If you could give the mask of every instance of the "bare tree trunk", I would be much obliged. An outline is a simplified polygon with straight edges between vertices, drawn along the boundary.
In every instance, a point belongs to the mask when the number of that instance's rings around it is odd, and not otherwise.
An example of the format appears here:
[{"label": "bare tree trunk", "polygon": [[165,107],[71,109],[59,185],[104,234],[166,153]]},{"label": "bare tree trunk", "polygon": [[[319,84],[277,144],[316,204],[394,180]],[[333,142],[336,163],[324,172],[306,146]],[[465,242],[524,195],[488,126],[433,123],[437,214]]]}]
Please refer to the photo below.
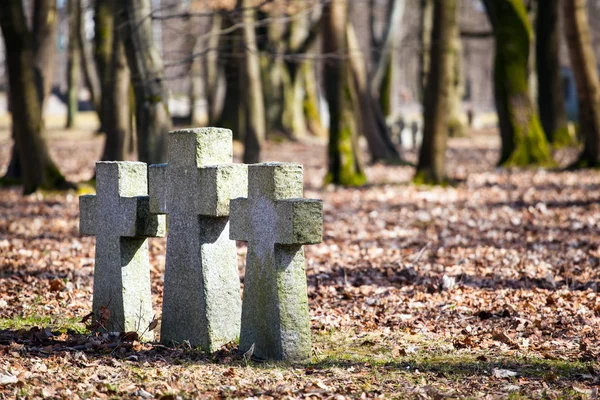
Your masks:
[{"label": "bare tree trunk", "polygon": [[78,13],[77,17],[79,21],[79,30],[77,38],[84,80],[90,94],[91,102],[100,119],[100,110],[101,92],[99,78],[93,57],[92,50],[89,45],[85,33],[85,22],[83,18],[83,9],[82,0],[78,0]]},{"label": "bare tree trunk", "polygon": [[135,93],[136,105],[136,124],[139,160],[148,163],[160,163],[166,159],[166,134],[171,128],[171,120],[168,108],[168,93],[164,78],[164,72],[162,62],[152,36],[152,28],[150,16],[151,9],[149,0],[127,0],[120,3],[124,12],[119,12],[121,24],[124,28],[120,32],[124,40],[126,54]]},{"label": "bare tree trunk", "polygon": [[421,16],[420,25],[420,46],[419,73],[420,77],[419,82],[420,92],[419,94],[421,99],[424,99],[424,94],[426,89],[428,73],[430,64],[430,55],[431,39],[433,19],[433,0],[420,0],[420,18]]},{"label": "bare tree trunk", "polygon": [[318,85],[314,63],[310,61],[305,61],[302,66],[305,95],[304,102],[304,118],[308,129],[313,135],[321,137],[327,136],[327,131],[322,125],[319,106],[319,96]]},{"label": "bare tree trunk", "polygon": [[449,136],[454,137],[463,136],[466,128],[462,118],[462,98],[464,94],[463,58],[462,51],[462,45],[458,23],[452,28],[452,78],[450,82],[449,111],[449,123],[448,121]]},{"label": "bare tree trunk", "polygon": [[[391,11],[387,25],[387,29],[379,58],[376,64],[375,71],[371,80],[371,89],[374,98],[379,98],[381,94],[389,92],[389,88],[385,86],[391,84],[391,76],[393,55],[402,38],[402,21],[406,5],[406,0],[391,0]],[[384,109],[384,113],[389,110]]]},{"label": "bare tree trunk", "polygon": [[450,101],[450,91],[453,74],[453,32],[457,24],[457,0],[434,1],[430,61],[423,107],[424,133],[416,174],[414,179],[416,183],[439,184],[447,181],[445,162],[445,154],[447,146],[448,126],[449,119],[448,108]]},{"label": "bare tree trunk", "polygon": [[244,134],[244,163],[256,163],[260,161],[260,151],[266,134],[265,113],[260,68],[260,63],[256,41],[255,22],[255,10],[253,9],[251,0],[241,0],[240,4],[243,9],[243,30],[245,53],[245,74],[247,86],[246,95],[246,116],[245,121],[246,130]]},{"label": "bare tree trunk", "polygon": [[80,73],[80,62],[81,56],[78,44],[78,37],[80,33],[80,0],[68,0],[69,37],[68,42],[68,52],[67,56],[68,60],[67,73],[67,117],[66,128],[68,129],[73,127],[78,108],[79,77]]},{"label": "bare tree trunk", "polygon": [[347,55],[348,45],[347,40],[348,8],[347,0],[339,0],[325,4],[323,12],[322,22],[323,40],[323,52],[329,56],[324,65],[324,80],[325,90],[330,116],[330,123],[328,153],[328,171],[325,182],[348,186],[356,186],[364,184],[366,180],[358,149],[356,126],[353,108],[351,77],[348,64],[343,58]]},{"label": "bare tree trunk", "polygon": [[573,0],[569,1],[563,1],[564,27],[577,90],[579,109],[579,122],[584,144],[583,150],[578,160],[572,167],[596,167],[600,165],[600,83],[598,77],[596,58],[593,50],[589,26],[586,14],[586,2],[582,0]]},{"label": "bare tree trunk", "polygon": [[53,82],[56,53],[58,18],[57,5],[55,0],[36,0],[34,4],[33,21],[33,48],[36,83],[38,87],[38,93],[42,110],[43,110],[44,102],[50,93]]},{"label": "bare tree trunk", "polygon": [[114,15],[116,10],[112,6],[116,4],[116,0],[96,0],[94,16],[95,29],[94,42],[94,57],[100,84],[100,109],[99,113],[100,121],[100,131],[104,133],[107,117],[105,114],[109,105],[105,104],[106,100],[104,96],[107,93],[111,78],[110,74],[111,69],[113,42],[113,35],[115,20]]},{"label": "bare tree trunk", "polygon": [[106,118],[105,125],[105,132],[106,138],[103,153],[101,160],[106,161],[121,161],[126,159],[127,148],[130,137],[130,109],[129,105],[130,79],[129,69],[127,63],[123,42],[117,27],[114,27],[115,31],[113,35],[113,45],[110,70],[111,79],[108,85],[105,94],[106,101],[103,103],[106,105],[105,114]]},{"label": "bare tree trunk", "polygon": [[361,53],[356,35],[350,24],[347,28],[347,35],[348,49],[353,79],[356,89],[357,103],[356,116],[361,125],[365,138],[366,138],[373,161],[400,162],[400,156],[391,140],[383,114],[379,108],[379,104],[373,98],[369,85],[365,60]]},{"label": "bare tree trunk", "polygon": [[530,43],[532,32],[525,6],[522,0],[483,0],[487,13],[494,30],[495,42],[494,83],[495,99],[500,128],[502,146],[499,164],[510,166],[543,165],[553,165],[553,161],[550,153],[548,144],[540,123],[538,115],[529,93],[528,70]]},{"label": "bare tree trunk", "polygon": [[537,99],[541,122],[548,140],[555,148],[574,144],[567,125],[567,119],[563,95],[563,88],[560,70],[559,48],[560,36],[560,27],[559,20],[560,0],[547,0],[538,6],[538,12],[536,22],[536,61],[538,85],[538,94]]},{"label": "bare tree trunk", "polygon": [[206,95],[208,103],[209,123],[214,124],[221,119],[223,111],[225,99],[226,85],[227,85],[223,71],[218,65],[223,45],[222,40],[222,35],[219,33],[223,26],[223,17],[216,11],[212,17],[212,22],[208,44],[208,51],[206,55]]},{"label": "bare tree trunk", "polygon": [[[24,10],[20,0],[7,0],[0,7],[0,27],[4,36],[7,59],[8,76],[10,88],[9,92],[15,143],[14,145],[21,163],[24,193],[31,193],[39,188],[54,189],[63,189],[73,187],[64,178],[50,157],[47,146],[42,134],[43,126],[42,122],[41,99],[43,97],[40,93],[44,81],[36,78],[36,73],[41,73],[36,68],[33,50],[34,46],[32,33],[27,27]],[[54,42],[45,41],[45,46],[54,46]],[[51,51],[41,51],[47,55]]]}]

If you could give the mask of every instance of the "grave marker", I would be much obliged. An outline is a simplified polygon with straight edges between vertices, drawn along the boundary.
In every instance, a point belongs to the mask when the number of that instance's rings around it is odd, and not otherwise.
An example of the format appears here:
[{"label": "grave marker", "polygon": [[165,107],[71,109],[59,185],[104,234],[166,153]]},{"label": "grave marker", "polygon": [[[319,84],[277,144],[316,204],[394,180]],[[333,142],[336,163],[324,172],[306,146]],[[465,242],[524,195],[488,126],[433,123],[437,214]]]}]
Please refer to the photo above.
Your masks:
[{"label": "grave marker", "polygon": [[310,328],[303,245],[322,242],[322,204],[321,200],[303,199],[302,165],[285,163],[263,163],[248,166],[248,198],[233,199],[230,205],[231,225],[230,238],[248,242],[240,341],[240,350],[246,352],[254,346],[253,355],[258,358],[291,361],[305,361],[311,358]]},{"label": "grave marker", "polygon": [[168,233],[161,334],[161,342],[171,345],[187,342],[193,347],[199,346],[206,351],[215,351],[224,344],[236,339],[239,335],[241,310],[240,287],[235,242],[229,238],[229,200],[234,197],[245,196],[247,192],[247,169],[245,165],[225,164],[232,162],[232,134],[230,130],[214,128],[180,130],[170,132],[168,138],[168,164],[151,165],[149,169],[150,195],[150,208],[153,213],[168,214]]},{"label": "grave marker", "polygon": [[96,243],[93,298],[93,309],[95,320],[99,320],[101,307],[106,307],[110,313],[110,320],[102,327],[109,331],[127,332],[136,331],[148,340],[153,340],[153,333],[146,330],[152,319],[152,304],[148,247],[147,238],[164,236],[164,216],[151,215],[149,211],[149,199],[147,195],[147,168],[144,162],[97,162],[96,167],[97,195],[87,195],[79,197],[80,213],[80,232],[85,235],[96,235]]}]

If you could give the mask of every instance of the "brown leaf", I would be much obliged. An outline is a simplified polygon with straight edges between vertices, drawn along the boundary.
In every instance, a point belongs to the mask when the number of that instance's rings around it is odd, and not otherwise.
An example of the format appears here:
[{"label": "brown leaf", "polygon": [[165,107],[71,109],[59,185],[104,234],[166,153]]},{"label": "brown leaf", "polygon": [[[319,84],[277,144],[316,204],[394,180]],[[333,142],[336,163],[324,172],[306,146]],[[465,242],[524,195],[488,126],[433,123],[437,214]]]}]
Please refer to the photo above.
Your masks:
[{"label": "brown leaf", "polygon": [[125,342],[133,342],[139,339],[139,337],[138,333],[134,331],[130,331],[122,334],[122,340]]},{"label": "brown leaf", "polygon": [[492,339],[503,343],[515,348],[516,348],[520,347],[514,342],[512,338],[511,338],[502,331],[495,331],[492,336]]},{"label": "brown leaf", "polygon": [[55,292],[62,291],[66,286],[63,280],[56,278],[57,279],[53,279],[50,283],[50,290],[51,292]]},{"label": "brown leaf", "polygon": [[152,331],[153,330],[157,327],[159,320],[154,317],[150,323],[148,327],[148,331]]}]

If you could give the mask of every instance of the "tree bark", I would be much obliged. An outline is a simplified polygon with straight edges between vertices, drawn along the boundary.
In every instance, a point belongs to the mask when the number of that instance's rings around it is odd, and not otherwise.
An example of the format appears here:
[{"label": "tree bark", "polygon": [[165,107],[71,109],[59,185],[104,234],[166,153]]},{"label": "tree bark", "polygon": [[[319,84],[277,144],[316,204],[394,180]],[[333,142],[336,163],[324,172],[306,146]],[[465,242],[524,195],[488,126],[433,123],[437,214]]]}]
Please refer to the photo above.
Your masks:
[{"label": "tree bark", "polygon": [[383,161],[396,163],[401,160],[399,154],[390,138],[390,135],[382,112],[377,101],[373,97],[369,86],[366,63],[364,58],[361,53],[357,37],[351,25],[347,26],[347,36],[348,50],[353,79],[356,90],[356,95],[358,108],[355,110],[356,115],[368,144],[372,159],[372,161]]},{"label": "tree bark", "polygon": [[430,63],[430,52],[433,17],[433,0],[420,0],[420,30],[419,34],[420,38],[419,78],[420,88],[419,96],[423,100],[425,91]]},{"label": "tree bark", "polygon": [[346,29],[348,22],[348,5],[347,0],[339,0],[325,4],[323,12],[322,22],[323,40],[323,52],[329,56],[324,63],[324,78],[325,92],[328,103],[330,118],[328,153],[328,171],[325,182],[347,186],[358,186],[364,184],[366,180],[358,148],[356,126],[353,109],[352,89],[349,65],[343,58],[347,55],[348,46]]},{"label": "tree bark", "polygon": [[[7,0],[0,7],[0,27],[4,36],[7,59],[8,76],[10,89],[9,93],[15,142],[14,147],[18,155],[23,175],[24,194],[32,193],[39,188],[48,189],[64,189],[73,187],[64,178],[50,157],[46,142],[43,137],[42,111],[41,92],[44,80],[36,79],[36,74],[40,73],[35,64],[33,34],[27,27],[24,10],[20,0]],[[54,42],[45,41],[45,45],[54,45]],[[46,56],[51,52],[42,51]]]},{"label": "tree bark", "polygon": [[559,54],[560,30],[559,18],[560,0],[547,0],[538,6],[538,13],[536,23],[536,62],[538,85],[538,93],[537,97],[541,123],[549,142],[556,147],[560,147],[574,144],[573,138],[569,133],[563,94],[563,90]]},{"label": "tree bark", "polygon": [[255,23],[255,10],[253,9],[251,0],[241,0],[239,3],[243,9],[242,13],[243,23],[243,31],[245,54],[245,67],[244,69],[247,87],[245,91],[246,97],[246,111],[244,141],[244,152],[243,159],[244,163],[258,163],[260,160],[260,152],[266,133],[265,112],[258,51],[256,40]]},{"label": "tree bark", "polygon": [[577,91],[579,110],[579,123],[583,138],[583,150],[578,160],[572,167],[596,167],[600,165],[600,84],[598,76],[596,59],[592,45],[590,30],[586,14],[586,2],[582,0],[563,1],[564,26],[567,43]]},{"label": "tree bark", "polygon": [[162,62],[152,36],[152,28],[150,16],[151,9],[149,0],[127,0],[121,2],[122,12],[118,12],[120,23],[123,28],[120,33],[124,39],[125,50],[135,94],[137,143],[139,160],[150,164],[163,162],[166,158],[166,134],[171,128],[171,120],[168,108],[168,93],[164,78],[164,72]]},{"label": "tree bark", "polygon": [[451,85],[454,73],[454,60],[453,32],[457,27],[457,0],[434,1],[430,61],[423,107],[424,135],[419,157],[419,161],[414,180],[421,184],[440,184],[447,181],[445,161],[449,123],[449,117],[448,108],[450,103]]},{"label": "tree bark", "polygon": [[124,48],[123,41],[118,31],[118,27],[114,26],[113,45],[110,70],[111,79],[108,85],[105,94],[106,101],[103,103],[106,105],[105,114],[106,118],[105,125],[105,134],[106,138],[103,153],[101,160],[106,161],[121,161],[126,159],[129,139],[131,141],[130,128],[130,109],[129,105],[130,79],[130,75]]},{"label": "tree bark", "polygon": [[[387,23],[388,27],[384,39],[380,55],[376,63],[375,71],[371,80],[371,84],[372,94],[374,98],[379,98],[383,97],[382,108],[385,115],[388,115],[390,111],[389,96],[393,67],[393,55],[399,45],[402,38],[402,21],[406,6],[406,0],[391,0],[391,11]],[[384,99],[387,94],[387,100]]]},{"label": "tree bark", "polygon": [[83,19],[83,11],[82,0],[78,0],[78,11],[79,27],[80,27],[77,38],[83,75],[86,87],[87,87],[90,94],[90,99],[94,109],[100,119],[100,110],[101,92],[99,78],[93,57],[92,50],[88,44],[85,34],[85,22]]},{"label": "tree bark", "polygon": [[450,82],[449,111],[449,123],[448,121],[449,136],[454,137],[463,136],[465,133],[465,124],[462,118],[462,100],[464,93],[463,59],[462,50],[462,43],[458,23],[453,26],[451,37],[452,39],[452,78]]},{"label": "tree bark", "polygon": [[36,83],[42,111],[43,111],[44,102],[50,93],[53,84],[57,37],[58,19],[57,5],[55,0],[36,0],[34,4],[33,19],[33,49]]},{"label": "tree bark", "polygon": [[499,122],[502,146],[499,164],[506,166],[521,166],[534,165],[551,166],[553,162],[545,135],[540,124],[538,115],[529,93],[528,66],[532,30],[528,18],[526,9],[522,0],[483,0],[486,10],[494,31],[495,41],[494,84],[495,101]]},{"label": "tree bark", "polygon": [[67,114],[66,129],[73,128],[75,119],[78,109],[79,76],[80,74],[80,62],[81,56],[78,44],[78,37],[80,33],[80,0],[68,0],[68,12],[69,32],[67,56],[67,82],[68,86],[67,91]]},{"label": "tree bark", "polygon": [[109,105],[104,103],[110,100],[104,98],[107,93],[110,85],[111,75],[110,77],[113,45],[114,19],[114,12],[116,11],[112,6],[117,4],[115,0],[96,0],[94,14],[95,31],[94,40],[94,57],[100,84],[100,97],[98,114],[100,119],[100,132],[105,132],[105,127]]}]

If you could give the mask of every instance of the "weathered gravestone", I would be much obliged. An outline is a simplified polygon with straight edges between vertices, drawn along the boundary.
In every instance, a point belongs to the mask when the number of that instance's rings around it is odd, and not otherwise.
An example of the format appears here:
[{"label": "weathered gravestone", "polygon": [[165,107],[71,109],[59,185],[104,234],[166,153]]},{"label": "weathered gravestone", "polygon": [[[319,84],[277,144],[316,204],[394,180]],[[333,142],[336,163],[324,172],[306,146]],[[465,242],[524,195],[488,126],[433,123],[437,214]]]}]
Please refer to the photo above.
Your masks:
[{"label": "weathered gravestone", "polygon": [[319,243],[322,239],[322,204],[321,200],[303,199],[303,174],[301,165],[285,163],[262,163],[248,166],[248,197],[231,200],[231,238],[248,242],[240,340],[240,350],[246,352],[252,349],[253,356],[262,359],[293,361],[307,361],[311,355],[311,347],[306,277],[305,277],[303,244]]},{"label": "weathered gravestone", "polygon": [[153,339],[153,333],[146,330],[152,319],[152,305],[149,256],[147,238],[164,236],[164,217],[150,214],[147,192],[147,165],[141,162],[97,162],[96,167],[97,195],[88,195],[79,197],[80,211],[80,232],[85,235],[96,235],[96,243],[93,298],[93,310],[96,321],[101,323],[106,330],[123,332],[136,331],[149,340]]},{"label": "weathered gravestone", "polygon": [[235,241],[229,239],[229,202],[232,197],[247,196],[247,166],[221,163],[232,163],[232,134],[230,130],[211,128],[171,131],[168,137],[168,164],[151,165],[149,169],[151,212],[169,215],[168,221],[167,249],[161,333],[161,342],[169,344],[179,344],[187,341],[193,348],[198,346],[207,351],[214,351],[224,344],[239,337],[241,308],[240,288]]}]

